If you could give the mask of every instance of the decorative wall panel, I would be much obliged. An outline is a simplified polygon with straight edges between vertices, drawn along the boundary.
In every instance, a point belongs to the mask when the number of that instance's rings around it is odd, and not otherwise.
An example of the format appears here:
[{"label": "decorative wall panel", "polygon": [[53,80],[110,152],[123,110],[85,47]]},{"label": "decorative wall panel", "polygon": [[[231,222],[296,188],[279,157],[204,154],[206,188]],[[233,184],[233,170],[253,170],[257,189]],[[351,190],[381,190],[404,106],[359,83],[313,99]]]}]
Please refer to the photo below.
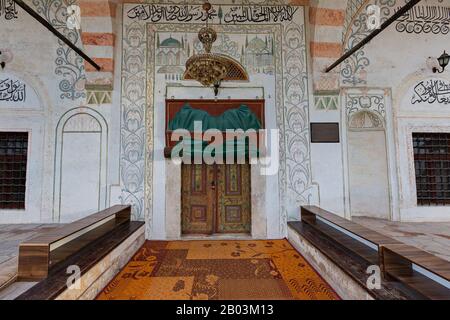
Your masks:
[{"label": "decorative wall panel", "polygon": [[338,110],[339,106],[339,96],[338,94],[334,95],[326,95],[316,94],[314,97],[314,101],[315,109],[318,110],[328,111],[331,110]]},{"label": "decorative wall panel", "polygon": [[[82,58],[70,48],[58,39],[57,59],[55,61],[55,74],[61,78],[59,83],[60,99],[66,99],[75,100],[79,98],[85,98],[86,96],[84,89],[86,79],[84,67],[84,59]],[[32,0],[35,11],[43,17],[54,27],[73,43],[77,45],[81,45],[81,40],[80,33],[75,29],[69,29],[67,26],[67,7],[71,5],[77,4],[77,0]]]},{"label": "decorative wall panel", "polygon": [[[304,20],[302,7],[275,6],[281,1],[255,1],[251,3],[265,5],[252,7],[246,0],[244,7],[221,5],[221,14],[217,11],[212,20],[219,35],[219,39],[214,50],[226,53],[240,60],[250,72],[251,82],[255,79],[272,85],[275,89],[273,98],[276,116],[276,126],[280,131],[280,167],[278,176],[280,205],[280,234],[286,234],[286,224],[289,213],[297,212],[298,205],[309,203],[311,196],[311,182],[307,74]],[[167,21],[167,9],[163,5],[151,7],[128,4],[124,6],[122,92],[122,145],[121,160],[122,202],[134,204],[133,217],[147,222],[148,233],[152,228],[153,179],[154,147],[154,117],[155,101],[159,98],[156,93],[163,94],[166,84],[177,83],[182,86],[181,74],[184,70],[183,61],[197,49],[198,45],[194,40],[199,29],[203,23],[202,19],[191,21],[194,16],[176,15],[171,21]],[[262,14],[263,20],[259,22],[244,20],[240,22],[242,11],[251,12],[252,8]],[[166,12],[161,18],[156,13]],[[158,20],[151,24],[153,18]]]},{"label": "decorative wall panel", "polygon": [[372,112],[378,115],[381,119],[385,119],[386,113],[386,109],[385,94],[379,90],[363,93],[350,93],[346,94],[345,105],[348,123],[354,113],[362,111]]},{"label": "decorative wall panel", "polygon": [[[378,5],[381,9],[381,13],[382,17],[381,22],[384,22],[392,13],[397,0],[349,0],[347,6],[346,19],[344,27],[343,41],[345,45],[344,50],[346,52],[356,46],[359,42],[370,34],[371,30],[368,29],[366,21],[368,17],[366,8],[372,4]],[[364,48],[363,48],[344,61],[341,68],[341,81],[343,85],[349,85],[356,86],[361,85],[363,86],[367,84],[367,71],[365,70],[370,64],[370,60],[366,55]]]}]

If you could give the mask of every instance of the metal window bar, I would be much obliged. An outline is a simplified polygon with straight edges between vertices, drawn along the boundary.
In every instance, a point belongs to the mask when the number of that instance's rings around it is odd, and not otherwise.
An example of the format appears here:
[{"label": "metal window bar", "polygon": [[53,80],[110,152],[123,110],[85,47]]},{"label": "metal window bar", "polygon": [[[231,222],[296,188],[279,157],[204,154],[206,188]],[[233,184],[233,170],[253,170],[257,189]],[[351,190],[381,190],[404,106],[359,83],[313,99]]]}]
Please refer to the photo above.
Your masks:
[{"label": "metal window bar", "polygon": [[450,133],[413,133],[413,143],[417,193],[417,203],[421,206],[441,206],[450,205]]},{"label": "metal window bar", "polygon": [[0,132],[0,209],[25,209],[26,174],[27,162],[28,138],[28,132]]}]

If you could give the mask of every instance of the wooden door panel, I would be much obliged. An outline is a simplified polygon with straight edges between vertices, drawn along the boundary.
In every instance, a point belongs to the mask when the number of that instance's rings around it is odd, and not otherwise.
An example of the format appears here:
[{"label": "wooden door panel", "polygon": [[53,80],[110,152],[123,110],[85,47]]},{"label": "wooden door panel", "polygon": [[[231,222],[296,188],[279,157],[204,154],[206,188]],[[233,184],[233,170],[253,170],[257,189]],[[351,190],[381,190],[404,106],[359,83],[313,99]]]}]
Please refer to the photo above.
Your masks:
[{"label": "wooden door panel", "polygon": [[214,181],[215,175],[214,168],[206,165],[190,165],[186,164],[182,166],[182,234],[212,234],[214,231],[214,222],[213,220],[215,207],[215,190],[211,186],[211,182]]},{"label": "wooden door panel", "polygon": [[251,224],[250,164],[240,165],[236,164],[230,165],[192,165],[184,164],[182,167],[182,234],[189,234],[238,233],[250,233]]},{"label": "wooden door panel", "polygon": [[250,172],[250,165],[246,164],[245,165],[233,164],[231,165],[217,165],[217,202],[217,215],[216,232],[221,233],[250,233],[251,225],[251,213]]}]

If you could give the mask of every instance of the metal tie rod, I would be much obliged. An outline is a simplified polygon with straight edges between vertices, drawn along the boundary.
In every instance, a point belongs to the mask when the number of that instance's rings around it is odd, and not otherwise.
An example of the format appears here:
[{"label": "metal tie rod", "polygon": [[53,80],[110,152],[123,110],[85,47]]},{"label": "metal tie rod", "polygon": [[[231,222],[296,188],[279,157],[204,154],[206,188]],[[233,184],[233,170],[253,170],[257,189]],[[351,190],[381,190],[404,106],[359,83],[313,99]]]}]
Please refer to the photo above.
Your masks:
[{"label": "metal tie rod", "polygon": [[327,73],[331,71],[349,57],[369,42],[399,18],[421,1],[422,0],[411,0],[388,19],[377,29],[371,33],[359,43],[348,51],[343,55],[335,62],[330,66],[326,68],[325,72]]},{"label": "metal tie rod", "polygon": [[79,55],[90,64],[98,71],[102,68],[96,63],[87,55],[61,33],[57,30],[47,21],[43,17],[37,13],[22,0],[12,0],[16,3],[23,9],[39,22],[51,32],[66,44]]}]

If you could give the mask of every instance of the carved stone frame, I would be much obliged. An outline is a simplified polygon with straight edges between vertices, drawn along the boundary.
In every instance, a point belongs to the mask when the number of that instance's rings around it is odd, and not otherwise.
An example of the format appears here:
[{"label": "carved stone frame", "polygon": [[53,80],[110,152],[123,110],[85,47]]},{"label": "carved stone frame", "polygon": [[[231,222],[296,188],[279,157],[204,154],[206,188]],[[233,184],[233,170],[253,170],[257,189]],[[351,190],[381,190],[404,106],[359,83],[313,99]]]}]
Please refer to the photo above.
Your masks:
[{"label": "carved stone frame", "polygon": [[[393,115],[391,101],[391,93],[390,89],[380,88],[343,88],[341,91],[342,96],[341,125],[342,149],[344,186],[344,199],[345,217],[351,219],[350,198],[349,172],[348,157],[348,139],[349,121],[352,115],[363,110],[368,111],[373,113],[382,119],[384,123],[382,128],[385,130],[387,162],[388,168],[388,175],[390,202],[390,220],[399,221],[399,194],[396,161],[395,138],[393,120]],[[359,105],[354,106],[350,101],[353,97],[357,98],[364,97],[369,98],[375,96],[380,98],[379,103],[375,105],[371,103],[363,107]]]}]

